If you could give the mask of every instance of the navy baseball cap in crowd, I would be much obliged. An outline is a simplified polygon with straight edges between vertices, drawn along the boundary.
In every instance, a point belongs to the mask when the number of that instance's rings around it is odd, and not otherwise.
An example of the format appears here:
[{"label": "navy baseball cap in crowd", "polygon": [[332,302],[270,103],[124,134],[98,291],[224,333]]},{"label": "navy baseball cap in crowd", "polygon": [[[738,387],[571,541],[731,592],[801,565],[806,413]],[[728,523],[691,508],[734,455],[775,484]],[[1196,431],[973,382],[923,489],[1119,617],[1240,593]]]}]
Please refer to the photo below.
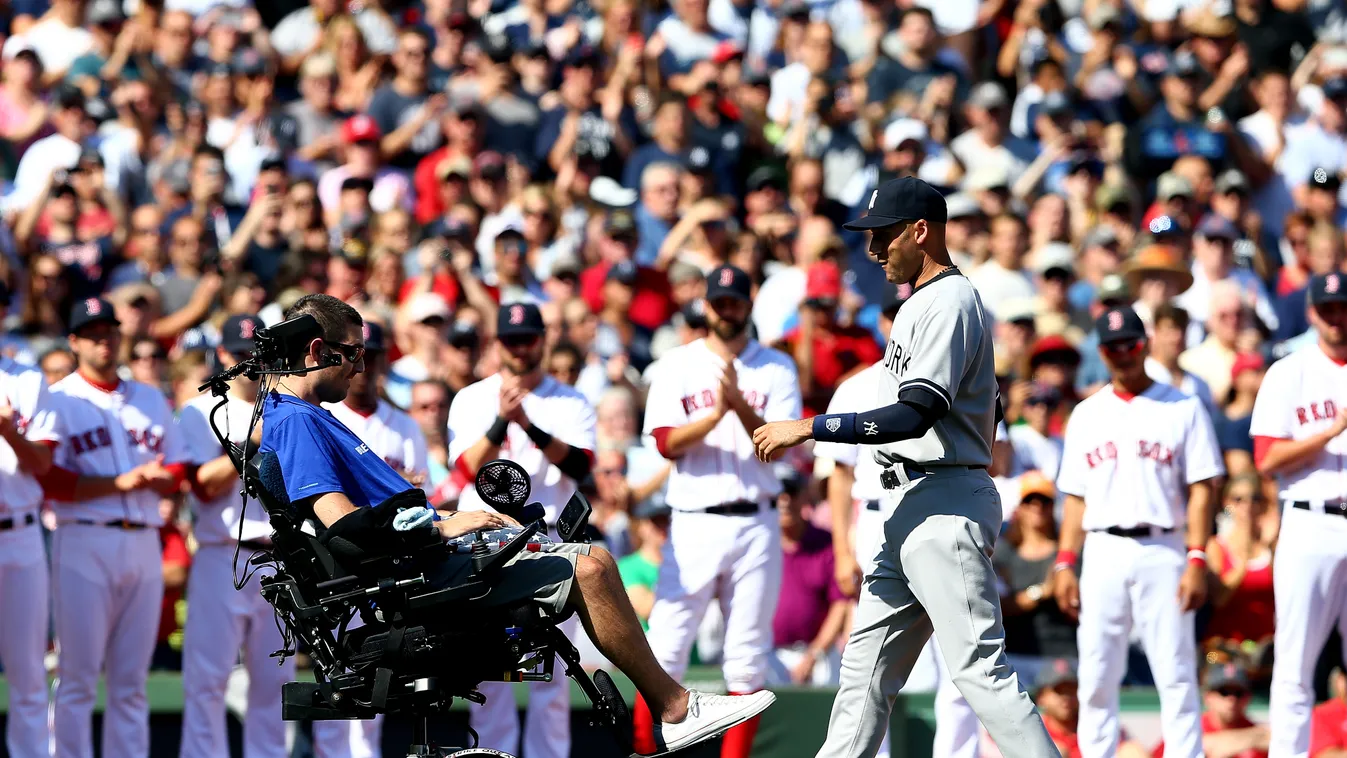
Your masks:
[{"label": "navy baseball cap in crowd", "polygon": [[220,345],[225,351],[235,355],[251,352],[254,348],[254,340],[256,331],[264,326],[262,320],[256,315],[247,314],[232,316],[226,320],[221,329],[221,341]]},{"label": "navy baseball cap in crowd", "polygon": [[120,323],[116,317],[112,305],[104,299],[95,297],[82,300],[76,304],[72,310],[69,326],[70,332],[73,333],[90,324],[101,322],[106,322],[116,324]]},{"label": "navy baseball cap in crowd", "polygon": [[448,338],[448,342],[453,346],[461,348],[468,347],[476,347],[479,341],[479,336],[476,326],[470,322],[464,321],[455,321],[450,330]]},{"label": "navy baseball cap in crowd", "polygon": [[1247,672],[1242,664],[1234,662],[1213,662],[1206,667],[1204,689],[1212,692],[1224,689],[1236,688],[1246,693],[1251,692],[1251,686]]},{"label": "navy baseball cap in crowd", "polygon": [[1096,320],[1096,330],[1101,345],[1105,345],[1118,342],[1145,339],[1147,335],[1145,326],[1138,314],[1131,307],[1119,307],[1108,310]]},{"label": "navy baseball cap in crowd", "polygon": [[705,298],[708,303],[721,298],[729,298],[741,300],[745,302],[751,302],[751,283],[747,274],[733,265],[722,265],[711,272],[707,277],[707,289]]},{"label": "navy baseball cap in crowd", "polygon": [[928,183],[913,177],[902,177],[881,184],[871,195],[867,216],[845,223],[844,228],[855,232],[886,227],[906,221],[924,219],[932,223],[947,223],[947,204],[942,194]]},{"label": "navy baseball cap in crowd", "polygon": [[1341,179],[1338,174],[1325,168],[1318,167],[1313,169],[1309,178],[1308,185],[1312,188],[1323,189],[1332,192],[1337,192],[1341,185]]},{"label": "navy baseball cap in crowd", "polygon": [[1078,680],[1074,664],[1071,660],[1064,658],[1058,658],[1048,661],[1037,673],[1034,680],[1034,688],[1035,692],[1065,684],[1076,684]]},{"label": "navy baseball cap in crowd", "polygon": [[1347,275],[1339,272],[1333,272],[1328,274],[1319,274],[1312,276],[1308,288],[1308,299],[1310,304],[1316,306],[1332,303],[1347,303]]},{"label": "navy baseball cap in crowd", "polygon": [[880,306],[880,312],[891,316],[897,313],[903,303],[911,296],[913,289],[910,283],[899,283],[896,287],[886,287]]},{"label": "navy baseball cap in crowd", "polygon": [[623,260],[615,263],[610,266],[605,278],[606,281],[615,281],[629,287],[634,286],[637,280],[638,272],[638,267],[632,260]]},{"label": "navy baseball cap in crowd", "polygon": [[362,335],[366,353],[381,353],[387,351],[387,346],[385,340],[385,334],[383,326],[379,323],[366,320],[362,326]]},{"label": "navy baseball cap in crowd", "polygon": [[1195,229],[1195,235],[1208,240],[1227,240],[1233,242],[1240,238],[1239,231],[1232,222],[1216,213],[1208,213]]},{"label": "navy baseball cap in crowd", "polygon": [[706,319],[706,301],[702,298],[694,298],[682,307],[680,313],[687,327],[693,329],[705,329],[708,325]]},{"label": "navy baseball cap in crowd", "polygon": [[1330,78],[1321,85],[1321,90],[1325,98],[1332,100],[1336,100],[1347,98],[1347,78],[1339,76]]},{"label": "navy baseball cap in crowd", "polygon": [[501,338],[505,338],[517,336],[535,336],[543,334],[546,329],[538,306],[532,303],[514,303],[501,306],[498,311],[497,335]]}]

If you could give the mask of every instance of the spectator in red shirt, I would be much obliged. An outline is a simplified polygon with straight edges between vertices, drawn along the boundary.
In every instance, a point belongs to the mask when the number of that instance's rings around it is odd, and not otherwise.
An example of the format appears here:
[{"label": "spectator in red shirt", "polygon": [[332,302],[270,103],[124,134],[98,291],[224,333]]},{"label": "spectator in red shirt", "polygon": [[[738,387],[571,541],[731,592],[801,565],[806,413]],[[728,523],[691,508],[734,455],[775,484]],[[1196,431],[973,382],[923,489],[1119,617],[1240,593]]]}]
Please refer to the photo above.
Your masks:
[{"label": "spectator in red shirt", "polygon": [[[1251,688],[1244,664],[1234,661],[1209,663],[1204,675],[1204,711],[1201,722],[1203,734],[1203,751],[1206,758],[1266,758],[1270,734],[1266,726],[1256,724],[1248,718],[1247,709],[1251,696]],[[1153,751],[1153,758],[1163,758],[1164,746],[1163,742]]]},{"label": "spectator in red shirt", "polygon": [[180,614],[178,606],[183,599],[186,581],[191,560],[185,533],[174,517],[174,501],[165,497],[161,502],[160,509],[165,518],[165,523],[160,528],[164,589],[158,630],[151,668],[160,669],[180,670],[182,657],[182,623],[185,617]]},{"label": "spectator in red shirt", "polygon": [[[614,210],[609,213],[604,223],[603,234],[598,238],[599,263],[582,272],[579,279],[581,296],[595,314],[602,311],[604,303],[603,290],[611,267],[619,262],[633,261],[639,242],[637,226],[631,212],[624,210]],[[675,310],[673,295],[667,275],[661,271],[637,264],[629,315],[632,322],[644,329],[652,331],[668,321]]]},{"label": "spectator in red shirt", "polygon": [[837,264],[829,259],[812,264],[806,274],[805,300],[799,314],[799,325],[785,335],[784,340],[797,363],[806,418],[824,412],[838,384],[854,373],[880,360],[882,352],[871,331],[854,324],[840,324],[836,315],[842,291],[841,274]]},{"label": "spectator in red shirt", "polygon": [[1347,758],[1347,676],[1341,668],[1335,668],[1329,676],[1330,699],[1316,706],[1312,711],[1309,753],[1310,758]]},{"label": "spectator in red shirt", "polygon": [[[1074,662],[1064,658],[1049,660],[1038,671],[1033,683],[1033,697],[1040,710],[1046,728],[1063,758],[1081,758],[1077,728],[1079,715],[1078,682]],[[1146,751],[1122,733],[1116,754],[1117,758],[1144,758]]]},{"label": "spectator in red shirt", "polygon": [[419,223],[426,224],[442,215],[448,208],[439,187],[463,160],[470,160],[483,149],[483,123],[486,117],[478,104],[468,101],[447,109],[441,117],[440,125],[447,145],[433,151],[420,160],[414,172],[413,183],[416,195],[415,216]]}]

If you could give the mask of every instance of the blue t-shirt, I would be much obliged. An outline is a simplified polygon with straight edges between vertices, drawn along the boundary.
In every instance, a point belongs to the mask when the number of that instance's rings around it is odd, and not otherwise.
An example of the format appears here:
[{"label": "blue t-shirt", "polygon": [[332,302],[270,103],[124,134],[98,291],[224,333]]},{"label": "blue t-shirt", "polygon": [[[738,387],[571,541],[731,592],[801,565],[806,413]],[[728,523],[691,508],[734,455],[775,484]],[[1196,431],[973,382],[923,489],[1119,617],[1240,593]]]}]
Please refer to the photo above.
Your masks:
[{"label": "blue t-shirt", "polygon": [[263,430],[260,450],[274,452],[277,456],[289,499],[293,502],[331,492],[342,492],[357,508],[376,505],[411,487],[396,471],[328,411],[292,396],[272,391],[264,401]]}]

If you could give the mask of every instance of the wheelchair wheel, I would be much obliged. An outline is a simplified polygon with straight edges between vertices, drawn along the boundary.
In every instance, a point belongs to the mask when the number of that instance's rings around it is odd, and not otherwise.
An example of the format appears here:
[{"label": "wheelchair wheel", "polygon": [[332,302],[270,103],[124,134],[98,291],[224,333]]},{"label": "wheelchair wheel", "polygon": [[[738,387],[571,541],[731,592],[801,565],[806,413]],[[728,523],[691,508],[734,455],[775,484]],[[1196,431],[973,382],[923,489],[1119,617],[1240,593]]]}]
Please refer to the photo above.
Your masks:
[{"label": "wheelchair wheel", "polygon": [[485,748],[471,748],[448,754],[445,758],[515,758],[509,754],[498,750]]}]

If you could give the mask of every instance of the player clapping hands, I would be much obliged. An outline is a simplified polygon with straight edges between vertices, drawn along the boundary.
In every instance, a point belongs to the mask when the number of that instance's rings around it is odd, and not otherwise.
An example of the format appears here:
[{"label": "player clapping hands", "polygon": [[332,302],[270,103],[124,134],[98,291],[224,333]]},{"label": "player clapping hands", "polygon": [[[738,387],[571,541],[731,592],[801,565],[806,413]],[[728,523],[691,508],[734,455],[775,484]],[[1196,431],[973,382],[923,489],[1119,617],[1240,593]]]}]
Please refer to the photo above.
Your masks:
[{"label": "player clapping hands", "polygon": [[153,460],[140,465],[116,477],[115,484],[118,492],[129,492],[142,489],[148,489],[165,496],[174,494],[177,490],[179,481],[176,475],[164,466],[164,455],[159,455]]}]

